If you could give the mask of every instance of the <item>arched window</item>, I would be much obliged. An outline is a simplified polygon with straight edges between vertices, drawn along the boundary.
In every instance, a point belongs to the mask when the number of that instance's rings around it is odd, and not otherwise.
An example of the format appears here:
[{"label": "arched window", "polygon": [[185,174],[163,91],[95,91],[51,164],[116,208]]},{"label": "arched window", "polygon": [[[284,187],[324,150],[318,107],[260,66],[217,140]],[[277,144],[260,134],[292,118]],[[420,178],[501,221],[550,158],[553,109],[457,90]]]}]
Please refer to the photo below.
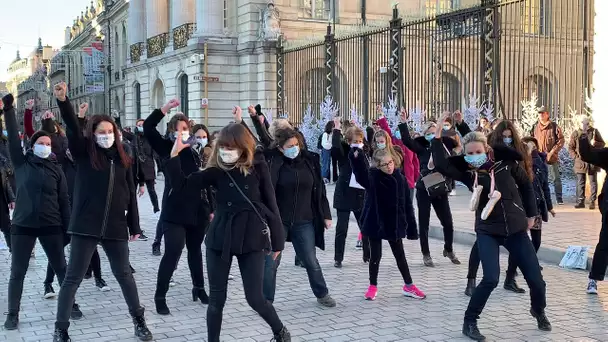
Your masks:
[{"label": "arched window", "polygon": [[140,85],[141,84],[137,83],[134,86],[134,102],[136,118],[140,119],[142,118],[141,113],[141,92]]},{"label": "arched window", "polygon": [[187,74],[183,74],[180,78],[179,80],[180,86],[180,95],[181,111],[187,116],[189,116],[188,109],[188,78]]}]

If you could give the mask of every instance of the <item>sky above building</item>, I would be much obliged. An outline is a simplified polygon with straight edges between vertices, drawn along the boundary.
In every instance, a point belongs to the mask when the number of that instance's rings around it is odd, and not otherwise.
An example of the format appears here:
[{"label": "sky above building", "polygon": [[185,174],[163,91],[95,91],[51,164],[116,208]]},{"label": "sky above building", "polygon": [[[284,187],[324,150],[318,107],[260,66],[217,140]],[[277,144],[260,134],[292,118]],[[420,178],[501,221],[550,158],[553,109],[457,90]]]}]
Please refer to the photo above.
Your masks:
[{"label": "sky above building", "polygon": [[56,49],[60,49],[64,43],[64,30],[66,26],[71,26],[75,18],[90,5],[91,0],[0,0],[0,8],[2,8],[2,26],[0,30],[0,81],[6,81],[7,75],[7,69],[10,63],[15,59],[17,50],[19,50],[22,57],[29,55],[37,45],[40,36],[43,45],[49,45]]}]

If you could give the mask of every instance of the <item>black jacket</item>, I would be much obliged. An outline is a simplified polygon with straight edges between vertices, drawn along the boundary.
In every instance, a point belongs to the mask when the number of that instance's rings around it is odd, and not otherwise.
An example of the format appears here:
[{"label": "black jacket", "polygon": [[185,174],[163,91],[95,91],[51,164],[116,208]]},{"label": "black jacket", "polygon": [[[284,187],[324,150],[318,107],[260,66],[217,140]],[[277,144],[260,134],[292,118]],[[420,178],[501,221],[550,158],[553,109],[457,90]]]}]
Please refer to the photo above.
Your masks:
[{"label": "black jacket", "polygon": [[[489,170],[478,170],[478,184],[484,186],[475,215],[475,231],[479,233],[504,237],[527,230],[528,228],[527,218],[535,217],[538,213],[536,199],[531,181],[522,166],[517,163],[523,159],[517,151],[505,146],[498,145],[492,146],[495,158]],[[436,169],[443,174],[465,184],[470,190],[473,186],[475,173],[466,162],[463,155],[447,158],[441,142],[437,139],[432,139],[433,157]],[[495,182],[495,189],[501,193],[501,198],[485,221],[481,219],[481,214],[488,201],[488,197],[491,185],[490,172],[494,172]]]},{"label": "black jacket", "polygon": [[544,222],[548,222],[548,214],[553,208],[548,180],[548,168],[546,162],[546,154],[535,150],[531,154],[533,165],[534,176],[533,185],[539,214]]},{"label": "black jacket", "polygon": [[[351,165],[348,156],[351,148],[343,139],[341,131],[334,129],[332,136],[332,148],[331,150],[332,158],[336,158],[338,162],[339,174],[334,193],[333,206],[336,210],[345,211],[358,211],[362,210],[364,201],[365,190],[348,186],[353,175]],[[369,167],[369,163],[366,158],[365,162]]]},{"label": "black jacket", "polygon": [[130,236],[141,233],[135,184],[130,166],[123,166],[115,143],[110,149],[104,149],[95,144],[96,153],[101,156],[106,165],[100,171],[93,168],[88,150],[89,138],[84,137],[70,101],[67,98],[65,102],[57,101],[60,112],[67,129],[69,148],[77,169],[75,179],[72,215],[68,233],[76,235],[90,236],[102,239],[115,240],[128,240]]},{"label": "black jacket", "polygon": [[[570,141],[568,145],[568,151],[570,155],[574,160],[574,173],[583,174],[593,174],[599,172],[599,167],[593,165],[589,163],[583,161],[580,155],[579,148],[579,138],[583,133],[581,129],[580,129],[573,132],[571,136]],[[586,134],[588,141],[594,141],[594,148],[601,148],[605,147],[605,143],[600,133],[597,129],[590,127]]]},{"label": "black jacket", "polygon": [[[585,133],[579,137],[579,151],[581,160],[606,170],[608,170],[608,148],[595,148],[591,146],[590,141],[587,135]],[[608,182],[604,181],[600,195],[598,197],[598,205],[603,217],[605,215],[608,208],[608,201],[605,194],[608,192]]]},{"label": "black jacket", "polygon": [[131,133],[123,130],[123,137],[130,142],[137,160],[137,168],[136,172],[138,181],[140,186],[143,185],[146,181],[155,180],[156,178],[154,155],[154,150],[143,133]]},{"label": "black jacket", "polygon": [[[163,206],[161,212],[161,220],[177,224],[197,226],[207,226],[209,215],[212,211],[210,203],[211,190],[209,188],[201,189],[197,189],[189,187],[181,187],[177,189],[173,189],[172,178],[166,178],[163,196]],[[156,128],[164,117],[160,109],[155,109],[145,120],[143,125],[144,129],[144,136],[148,141],[151,147],[166,164],[170,155],[174,142],[167,138],[163,138]],[[185,177],[200,170],[202,166],[202,161],[199,154],[189,147],[180,152],[179,156],[181,169]],[[204,214],[200,214],[201,210]]]},{"label": "black jacket", "polygon": [[[285,232],[277,205],[267,164],[260,155],[254,159],[254,165],[246,177],[238,168],[225,171],[216,167],[212,167],[193,173],[186,177],[181,165],[182,158],[176,157],[169,160],[166,164],[166,175],[170,180],[174,190],[178,192],[188,188],[197,191],[201,191],[211,186],[217,190],[215,215],[210,225],[206,238],[206,245],[209,249],[221,252],[224,260],[230,256],[265,250],[280,251],[284,249],[285,239]],[[258,216],[250,204],[239,191],[237,187],[249,198],[265,222]],[[235,181],[231,180],[227,173],[231,175]]]},{"label": "black jacket", "polygon": [[10,217],[10,212],[8,206],[11,203],[15,202],[15,197],[7,175],[5,170],[0,168],[0,183],[2,194],[0,197],[0,231],[5,232],[9,230],[11,222]]},{"label": "black jacket", "polygon": [[66,179],[61,167],[52,155],[45,159],[39,158],[30,150],[24,155],[22,150],[14,108],[5,109],[5,117],[9,142],[9,153],[15,170],[17,189],[17,195],[12,223],[16,234],[56,234],[67,230],[70,219],[70,204]]}]

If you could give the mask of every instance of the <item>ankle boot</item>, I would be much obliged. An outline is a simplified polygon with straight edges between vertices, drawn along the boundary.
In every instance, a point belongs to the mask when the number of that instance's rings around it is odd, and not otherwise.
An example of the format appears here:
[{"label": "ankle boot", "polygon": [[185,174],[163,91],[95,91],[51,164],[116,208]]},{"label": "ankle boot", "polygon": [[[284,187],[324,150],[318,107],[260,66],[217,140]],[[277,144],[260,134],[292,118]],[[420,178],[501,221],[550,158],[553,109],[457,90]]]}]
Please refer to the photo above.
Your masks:
[{"label": "ankle boot", "polygon": [[463,325],[462,333],[466,336],[470,338],[475,341],[484,341],[486,340],[485,336],[481,334],[478,328],[477,323],[478,322],[465,322]]},{"label": "ankle boot", "polygon": [[156,310],[159,315],[169,315],[170,313],[170,311],[166,303],[166,299],[164,297],[162,298],[154,298]]},{"label": "ankle boot", "polygon": [[148,329],[143,315],[139,316],[137,316],[133,317],[134,329],[134,335],[141,341],[151,341],[153,338],[152,334],[149,329]]},{"label": "ankle boot", "polygon": [[208,304],[209,302],[209,298],[204,288],[205,287],[194,287],[192,290],[192,298],[195,303],[198,300],[200,300],[202,304]]},{"label": "ankle boot", "polygon": [[551,323],[549,321],[544,312],[540,314],[531,309],[530,312],[533,317],[537,320],[538,329],[544,331],[551,331],[552,329]]},{"label": "ankle boot", "polygon": [[53,335],[53,342],[71,342],[71,340],[68,334],[68,333],[67,329],[60,329],[56,328]]},{"label": "ankle boot", "polygon": [[476,287],[476,280],[474,279],[468,279],[467,285],[465,291],[465,295],[471,297]]},{"label": "ankle boot", "polygon": [[274,338],[273,341],[276,342],[291,342],[291,336],[289,332],[286,328],[287,327],[283,327],[280,332],[274,334]]},{"label": "ankle boot", "polygon": [[518,285],[514,278],[506,278],[504,284],[504,289],[510,291],[517,293],[525,293],[526,291],[518,286]]},{"label": "ankle boot", "polygon": [[444,249],[443,254],[443,256],[449,258],[452,263],[457,265],[461,264],[461,263],[452,250],[452,252],[448,252],[448,251]]}]

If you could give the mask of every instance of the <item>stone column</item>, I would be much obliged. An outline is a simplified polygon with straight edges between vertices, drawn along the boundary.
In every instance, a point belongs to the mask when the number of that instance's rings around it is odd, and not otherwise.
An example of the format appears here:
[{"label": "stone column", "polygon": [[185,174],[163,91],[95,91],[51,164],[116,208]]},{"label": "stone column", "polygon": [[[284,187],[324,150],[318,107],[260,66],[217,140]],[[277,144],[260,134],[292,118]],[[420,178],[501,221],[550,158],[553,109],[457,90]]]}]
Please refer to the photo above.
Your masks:
[{"label": "stone column", "polygon": [[208,36],[214,36],[223,35],[223,1],[211,0],[196,0],[196,20],[197,28],[196,35],[201,37]]},{"label": "stone column", "polygon": [[185,24],[192,23],[196,23],[196,17],[195,0],[172,0],[172,11],[171,30]]},{"label": "stone column", "polygon": [[145,24],[146,20],[145,5],[145,0],[131,0],[129,5],[128,14],[128,20],[127,24],[128,32],[128,44],[131,45],[137,43],[144,42],[146,37],[145,36]]},{"label": "stone column", "polygon": [[163,33],[168,33],[169,29],[168,6],[168,0],[146,0],[146,20],[147,38],[151,38]]}]

